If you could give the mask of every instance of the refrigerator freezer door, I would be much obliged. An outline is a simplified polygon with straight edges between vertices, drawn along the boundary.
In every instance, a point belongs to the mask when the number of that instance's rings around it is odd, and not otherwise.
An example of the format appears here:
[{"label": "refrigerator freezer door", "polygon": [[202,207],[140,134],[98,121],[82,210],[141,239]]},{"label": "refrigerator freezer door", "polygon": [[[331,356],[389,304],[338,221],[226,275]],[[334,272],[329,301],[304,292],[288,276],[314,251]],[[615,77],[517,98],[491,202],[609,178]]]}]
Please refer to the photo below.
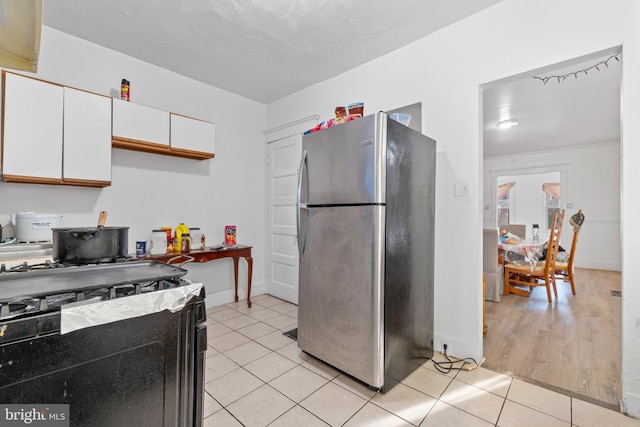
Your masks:
[{"label": "refrigerator freezer door", "polygon": [[304,136],[302,149],[306,152],[306,165],[300,168],[306,172],[301,183],[300,202],[309,205],[330,205],[384,203],[384,175],[386,132],[382,131],[386,127],[387,115],[379,113]]},{"label": "refrigerator freezer door", "polygon": [[383,308],[381,279],[384,275],[383,257],[384,227],[384,206],[347,206],[311,208],[306,209],[306,249],[300,260],[300,289],[299,300],[298,345],[301,349],[372,386],[378,388],[382,387],[384,362],[382,330]]}]

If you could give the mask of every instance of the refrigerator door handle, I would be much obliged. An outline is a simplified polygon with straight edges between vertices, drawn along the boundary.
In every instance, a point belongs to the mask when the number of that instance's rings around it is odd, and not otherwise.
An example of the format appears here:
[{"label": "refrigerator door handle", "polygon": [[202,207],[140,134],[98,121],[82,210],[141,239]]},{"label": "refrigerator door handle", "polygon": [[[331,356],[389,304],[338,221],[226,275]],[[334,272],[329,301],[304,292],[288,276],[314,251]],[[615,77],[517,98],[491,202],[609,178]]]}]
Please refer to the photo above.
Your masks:
[{"label": "refrigerator door handle", "polygon": [[301,203],[301,197],[303,177],[306,165],[307,150],[303,150],[300,166],[298,173],[298,180],[296,196],[296,225],[298,240],[298,249],[300,258],[304,253],[305,239],[303,235],[301,235],[301,219],[300,217],[301,213],[301,209],[307,209],[306,203]]}]

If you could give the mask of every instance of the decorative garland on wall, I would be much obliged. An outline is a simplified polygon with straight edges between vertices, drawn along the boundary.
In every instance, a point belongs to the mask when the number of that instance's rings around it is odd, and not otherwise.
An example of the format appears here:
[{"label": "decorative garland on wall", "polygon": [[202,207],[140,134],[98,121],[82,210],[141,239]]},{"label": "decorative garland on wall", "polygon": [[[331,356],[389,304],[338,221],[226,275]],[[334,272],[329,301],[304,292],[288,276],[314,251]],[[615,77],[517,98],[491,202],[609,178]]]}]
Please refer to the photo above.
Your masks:
[{"label": "decorative garland on wall", "polygon": [[562,75],[552,75],[544,77],[537,76],[533,76],[532,78],[540,80],[546,85],[548,81],[552,79],[556,79],[558,83],[564,82],[566,78],[573,75],[577,80],[578,74],[583,73],[588,76],[588,71],[595,69],[598,71],[601,71],[599,67],[604,65],[607,69],[609,66],[608,64],[610,60],[614,59],[619,63],[620,50],[605,60],[599,62],[587,68],[579,70],[574,72],[570,72]]}]

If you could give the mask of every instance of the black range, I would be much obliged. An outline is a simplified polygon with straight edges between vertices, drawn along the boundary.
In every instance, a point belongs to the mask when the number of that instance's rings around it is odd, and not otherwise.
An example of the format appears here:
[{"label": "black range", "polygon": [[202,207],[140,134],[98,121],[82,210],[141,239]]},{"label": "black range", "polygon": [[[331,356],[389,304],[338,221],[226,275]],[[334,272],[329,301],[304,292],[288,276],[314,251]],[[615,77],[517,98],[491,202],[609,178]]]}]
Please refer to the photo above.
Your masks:
[{"label": "black range", "polygon": [[[139,261],[127,259],[120,262],[89,265],[67,265],[50,262],[38,265],[13,267],[0,272],[0,404],[69,404],[71,426],[111,426],[134,425],[138,427],[183,426],[201,426],[203,422],[204,364],[206,348],[206,313],[202,286],[181,308],[174,311],[162,310],[148,314],[130,316],[126,314],[128,303],[133,309],[140,299],[162,300],[170,291],[195,286],[183,278],[186,270],[155,261]],[[88,305],[97,312],[109,310],[113,320],[63,333],[61,327],[66,310],[81,304]],[[111,303],[115,300],[124,308],[121,319]]]}]

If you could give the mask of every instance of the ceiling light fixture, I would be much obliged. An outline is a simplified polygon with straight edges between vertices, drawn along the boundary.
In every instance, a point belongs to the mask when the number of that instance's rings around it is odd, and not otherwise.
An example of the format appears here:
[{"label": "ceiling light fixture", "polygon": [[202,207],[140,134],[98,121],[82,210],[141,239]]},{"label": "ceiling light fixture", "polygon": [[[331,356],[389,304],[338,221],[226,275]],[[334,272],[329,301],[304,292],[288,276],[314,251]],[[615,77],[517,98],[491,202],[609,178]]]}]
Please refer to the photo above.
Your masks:
[{"label": "ceiling light fixture", "polygon": [[507,119],[509,120],[504,120],[498,123],[497,126],[498,128],[503,129],[510,128],[518,125],[519,123],[517,119]]}]

